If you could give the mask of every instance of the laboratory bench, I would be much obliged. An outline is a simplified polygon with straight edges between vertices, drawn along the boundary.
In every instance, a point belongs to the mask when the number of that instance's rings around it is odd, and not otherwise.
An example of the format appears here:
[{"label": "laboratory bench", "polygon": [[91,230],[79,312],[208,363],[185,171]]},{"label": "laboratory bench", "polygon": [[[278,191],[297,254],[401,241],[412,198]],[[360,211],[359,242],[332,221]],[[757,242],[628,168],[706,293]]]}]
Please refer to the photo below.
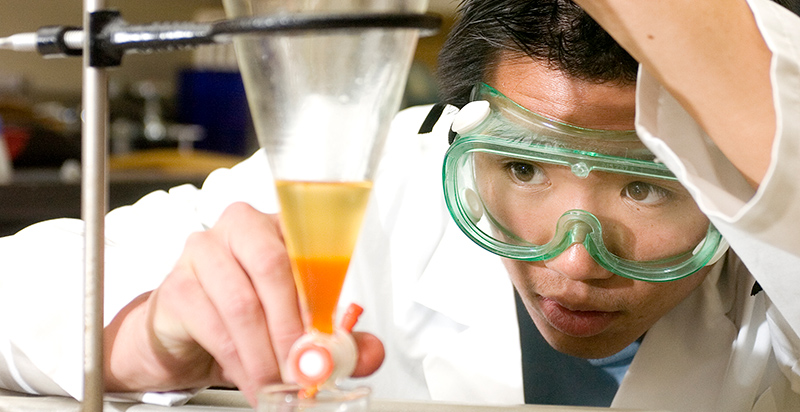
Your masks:
[{"label": "laboratory bench", "polygon": [[[0,236],[10,235],[25,227],[37,222],[60,217],[79,218],[81,214],[81,181],[65,181],[59,177],[60,170],[39,169],[15,171],[13,181],[8,184],[0,185]],[[148,193],[158,190],[164,190],[183,184],[201,185],[207,174],[175,174],[113,173],[109,176],[109,186],[108,193],[110,209],[133,203]]]},{"label": "laboratory bench", "polygon": [[[439,402],[414,402],[372,399],[369,412],[609,412],[613,411],[642,412],[659,412],[655,411],[583,407],[531,405],[507,406],[491,406],[463,405]],[[104,412],[249,412],[253,410],[239,392],[230,390],[208,390],[197,395],[185,405],[169,407],[137,403],[105,402]],[[22,395],[0,390],[0,412],[28,412],[32,411],[47,412],[81,412],[81,404],[70,398],[47,396],[43,397]]]},{"label": "laboratory bench", "polygon": [[[190,184],[200,187],[207,176],[212,170],[231,167],[246,157],[197,150],[186,152],[177,151],[173,149],[152,149],[121,155],[111,156],[109,160],[108,187],[109,210],[134,203],[146,194],[158,190],[165,190],[184,184]],[[77,218],[81,217],[81,197],[80,166],[76,162],[72,167],[50,168],[27,168],[14,170],[12,181],[6,184],[0,184],[0,236],[10,235],[36,222],[60,217]]]}]

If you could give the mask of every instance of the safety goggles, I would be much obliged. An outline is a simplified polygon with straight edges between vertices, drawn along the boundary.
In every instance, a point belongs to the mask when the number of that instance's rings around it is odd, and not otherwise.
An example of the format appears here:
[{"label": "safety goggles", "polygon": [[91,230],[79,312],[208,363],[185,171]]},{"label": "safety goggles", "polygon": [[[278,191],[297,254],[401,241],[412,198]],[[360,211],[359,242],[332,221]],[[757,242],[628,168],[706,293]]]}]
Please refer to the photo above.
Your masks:
[{"label": "safety goggles", "polygon": [[443,176],[446,204],[456,223],[467,236],[484,248],[503,257],[526,261],[551,260],[579,242],[598,264],[615,274],[637,280],[660,282],[683,278],[716,261],[727,249],[727,243],[702,213],[671,172],[643,145],[634,132],[586,129],[551,120],[525,109],[486,84],[480,84],[473,89],[472,101],[461,110],[455,119],[452,128],[457,134],[445,157]]}]

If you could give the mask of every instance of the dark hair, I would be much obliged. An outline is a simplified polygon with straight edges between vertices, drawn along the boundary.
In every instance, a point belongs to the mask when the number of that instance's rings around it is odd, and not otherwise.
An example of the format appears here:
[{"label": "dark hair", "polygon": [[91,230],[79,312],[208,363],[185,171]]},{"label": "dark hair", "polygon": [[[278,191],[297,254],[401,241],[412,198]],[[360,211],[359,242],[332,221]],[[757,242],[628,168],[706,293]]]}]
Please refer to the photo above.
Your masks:
[{"label": "dark hair", "polygon": [[441,101],[461,107],[468,101],[470,89],[476,84],[491,77],[495,64],[504,52],[527,56],[581,80],[600,83],[613,82],[628,84],[635,82],[638,63],[578,6],[569,0],[462,0],[459,9],[459,16],[440,52],[437,73]]},{"label": "dark hair", "polygon": [[796,14],[800,14],[800,0],[773,0],[777,3],[788,9]]}]

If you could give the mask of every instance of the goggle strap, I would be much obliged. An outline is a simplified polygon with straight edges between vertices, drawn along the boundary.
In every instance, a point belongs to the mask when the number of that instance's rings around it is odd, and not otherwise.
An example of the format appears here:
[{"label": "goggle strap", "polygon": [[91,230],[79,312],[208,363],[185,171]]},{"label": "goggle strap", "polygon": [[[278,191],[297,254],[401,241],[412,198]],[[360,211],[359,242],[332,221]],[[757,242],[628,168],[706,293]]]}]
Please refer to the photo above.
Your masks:
[{"label": "goggle strap", "polygon": [[420,134],[427,134],[432,132],[434,126],[438,122],[442,115],[444,110],[447,105],[446,103],[435,103],[427,115],[420,127],[417,133]]}]

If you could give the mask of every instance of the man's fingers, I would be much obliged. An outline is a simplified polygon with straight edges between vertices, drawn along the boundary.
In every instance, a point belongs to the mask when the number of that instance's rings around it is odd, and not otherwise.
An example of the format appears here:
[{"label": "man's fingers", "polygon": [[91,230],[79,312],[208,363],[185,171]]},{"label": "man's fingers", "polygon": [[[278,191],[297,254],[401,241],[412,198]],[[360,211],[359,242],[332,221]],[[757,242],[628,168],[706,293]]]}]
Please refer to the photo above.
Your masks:
[{"label": "man's fingers", "polygon": [[[172,371],[181,375],[184,379],[197,374],[193,379],[208,380],[208,384],[220,385],[228,381],[243,380],[246,375],[229,333],[216,308],[191,271],[182,267],[170,275],[162,286],[152,294],[150,313],[157,341],[167,353],[169,359],[174,360],[178,364],[169,367],[176,369]],[[166,317],[155,315],[165,310],[172,315]],[[202,355],[198,350],[206,351],[211,356],[204,360]],[[191,339],[197,346],[187,345],[184,339]],[[223,369],[224,377],[216,365]]]},{"label": "man's fingers", "polygon": [[242,204],[233,206],[229,225],[236,228],[236,236],[229,237],[228,241],[232,252],[247,274],[262,305],[273,349],[279,362],[283,362],[287,357],[291,346],[302,334],[304,330],[294,281],[288,256],[282,238],[276,215],[263,215],[248,205]]},{"label": "man's fingers", "polygon": [[[231,255],[228,249],[214,245],[214,240],[210,240],[211,247],[202,251],[204,256],[194,261],[193,268],[199,283],[213,306],[228,336],[229,341],[219,341],[213,336],[203,336],[204,340],[198,340],[218,361],[228,376],[244,391],[250,390],[247,386],[264,384],[280,378],[276,358],[267,349],[271,345],[265,317],[261,304],[246,273]],[[240,364],[244,371],[244,375],[234,374],[229,376],[228,365]],[[199,318],[198,323],[202,324],[205,320]],[[187,316],[199,316],[194,313]],[[210,342],[212,346],[205,346]]]},{"label": "man's fingers", "polygon": [[244,393],[252,395],[260,386],[280,380],[280,365],[284,360],[291,344],[299,337],[303,330],[292,276],[285,248],[274,221],[248,205],[239,203],[230,206],[212,229],[206,232],[205,243],[193,248],[197,253],[192,262],[199,281],[215,307],[232,340],[233,347],[246,373],[246,377],[236,377],[234,381]]},{"label": "man's fingers", "polygon": [[370,375],[376,371],[381,365],[385,356],[385,351],[382,342],[375,336],[371,334],[363,332],[353,332],[353,336],[356,342],[358,349],[358,358],[355,369],[353,373],[353,377],[362,377]]}]

